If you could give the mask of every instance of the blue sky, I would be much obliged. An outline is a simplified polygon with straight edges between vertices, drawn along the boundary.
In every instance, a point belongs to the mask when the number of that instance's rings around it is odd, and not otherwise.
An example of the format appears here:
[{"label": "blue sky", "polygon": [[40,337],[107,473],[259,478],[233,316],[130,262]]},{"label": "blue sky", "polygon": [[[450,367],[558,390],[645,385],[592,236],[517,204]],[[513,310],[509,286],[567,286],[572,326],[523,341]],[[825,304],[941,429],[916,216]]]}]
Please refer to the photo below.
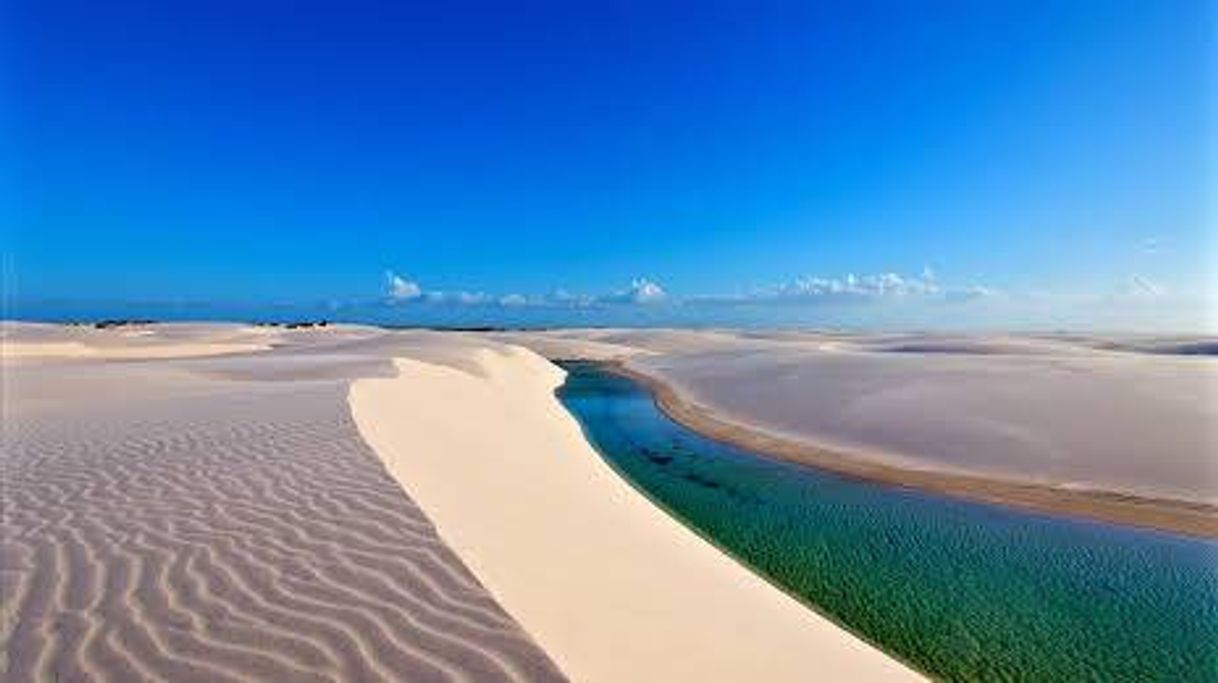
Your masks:
[{"label": "blue sky", "polygon": [[9,314],[30,318],[145,313],[159,317],[217,317],[313,314],[394,322],[594,324],[626,323],[1187,328],[1213,324],[1215,253],[1213,227],[1214,18],[1202,1],[754,2],[459,3],[79,2],[19,0],[10,6],[4,122],[11,178],[0,190]]}]

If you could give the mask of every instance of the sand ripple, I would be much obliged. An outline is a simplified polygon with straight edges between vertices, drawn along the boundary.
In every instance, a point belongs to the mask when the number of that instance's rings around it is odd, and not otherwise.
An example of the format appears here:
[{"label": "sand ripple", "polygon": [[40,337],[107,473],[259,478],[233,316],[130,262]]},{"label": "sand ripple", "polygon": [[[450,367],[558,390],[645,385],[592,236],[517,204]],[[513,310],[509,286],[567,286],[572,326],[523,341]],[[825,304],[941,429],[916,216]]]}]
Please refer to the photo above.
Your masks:
[{"label": "sand ripple", "polygon": [[[66,399],[60,407],[23,414],[17,405],[6,414],[0,562],[4,680],[50,680],[548,680],[562,678],[548,659],[439,539],[433,527],[361,441],[347,411],[345,382],[239,382],[200,378],[185,390],[157,391],[155,374],[125,375],[120,363],[70,370],[90,374],[90,395]],[[16,369],[17,381],[73,383],[62,368]]]}]

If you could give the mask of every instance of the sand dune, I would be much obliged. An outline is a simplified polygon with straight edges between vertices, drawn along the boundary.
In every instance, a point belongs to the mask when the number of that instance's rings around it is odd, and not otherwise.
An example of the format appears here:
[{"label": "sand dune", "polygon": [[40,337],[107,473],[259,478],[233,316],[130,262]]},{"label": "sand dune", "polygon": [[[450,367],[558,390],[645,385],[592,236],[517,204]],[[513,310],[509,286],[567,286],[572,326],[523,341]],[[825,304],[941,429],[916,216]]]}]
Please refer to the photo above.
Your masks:
[{"label": "sand dune", "polygon": [[5,343],[0,354],[7,359],[63,359],[74,358],[117,359],[143,359],[178,358],[251,352],[268,348],[265,344],[243,343],[160,344],[137,347],[120,347],[116,346],[100,347],[74,341],[70,342],[17,342]]},{"label": "sand dune", "polygon": [[[1218,362],[1204,353],[1216,343],[1205,337],[858,334],[806,332],[675,332],[662,330],[571,331],[515,334],[512,339],[548,354],[561,339],[561,358],[581,357],[580,343],[599,344],[608,337],[623,350],[614,359],[661,390],[667,412],[692,427],[757,450],[866,477],[977,498],[1209,536],[1218,532],[1218,466],[1212,456],[1218,446]],[[600,359],[595,347],[584,357]]]},{"label": "sand dune", "polygon": [[1218,383],[1218,366],[1208,359],[1126,354],[1048,354],[1016,355],[994,351],[956,353],[912,344],[897,351],[826,352],[806,349],[777,349],[767,352],[716,352],[679,357],[634,359],[631,367],[671,383],[684,397],[732,420],[774,435],[817,443],[841,452],[855,452],[910,468],[936,468],[972,474],[1218,504],[1218,482],[1207,454],[1212,453],[1218,414],[1211,392]]},{"label": "sand dune", "polygon": [[3,546],[0,550],[4,681],[67,680],[559,680],[561,673],[437,535],[426,515],[401,490],[360,438],[345,403],[350,371],[366,372],[375,358],[337,358],[332,354],[271,360],[254,356],[158,362],[91,361],[16,363],[4,366]]},{"label": "sand dune", "polygon": [[573,679],[583,681],[702,681],[913,680],[918,676],[758,577],[663,512],[617,475],[588,444],[574,418],[566,412],[553,393],[565,373],[531,352],[516,347],[472,350],[473,367],[457,368],[410,358],[398,359],[399,377],[357,380],[350,391],[353,413],[362,433],[402,484],[435,521],[442,537],[452,545],[494,594]]},{"label": "sand dune", "polygon": [[0,632],[5,680],[560,680],[777,680],[909,678],[914,674],[759,579],[655,507],[605,465],[552,394],[562,372],[535,355],[500,342],[525,343],[550,356],[611,359],[664,384],[682,402],[756,440],[776,438],[877,456],[899,483],[946,469],[993,479],[1032,479],[1036,496],[1093,488],[1125,507],[1124,494],[1171,497],[1196,524],[1150,523],[1177,530],[1213,529],[1214,366],[1208,339],[615,330],[459,334],[346,327],[298,330],[230,325],[158,325],[102,330],[6,324],[3,329],[3,463]]},{"label": "sand dune", "polygon": [[166,325],[139,324],[105,329],[97,329],[85,326],[66,326],[23,323],[6,323],[0,331],[0,357],[6,361],[23,360],[108,359],[164,359],[244,353],[268,349],[279,334],[275,329],[228,324],[212,323]]}]

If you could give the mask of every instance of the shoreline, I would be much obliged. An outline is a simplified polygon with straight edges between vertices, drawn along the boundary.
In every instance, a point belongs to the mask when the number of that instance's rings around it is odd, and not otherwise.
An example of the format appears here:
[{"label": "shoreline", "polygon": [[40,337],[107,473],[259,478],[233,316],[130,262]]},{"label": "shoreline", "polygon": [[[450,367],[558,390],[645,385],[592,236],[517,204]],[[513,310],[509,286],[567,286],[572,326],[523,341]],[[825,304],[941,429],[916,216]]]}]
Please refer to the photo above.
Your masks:
[{"label": "shoreline", "polygon": [[468,353],[460,366],[396,356],[396,377],[356,379],[349,388],[348,400],[356,427],[383,464],[492,595],[572,680],[807,680],[828,671],[852,680],[919,679],[923,676],[764,579],[669,514],[616,473],[588,441],[580,424],[554,395],[567,373],[531,350],[498,344]]},{"label": "shoreline", "polygon": [[1007,506],[1033,512],[1055,514],[1095,521],[1136,527],[1206,539],[1218,538],[1218,507],[1196,502],[1147,497],[1113,491],[1069,489],[1048,485],[944,471],[907,468],[850,455],[810,443],[772,435],[733,420],[683,397],[678,390],[662,379],[632,367],[623,359],[573,359],[563,359],[596,363],[608,370],[637,382],[649,393],[659,409],[673,421],[705,437],[776,459],[819,468],[838,474],[883,485],[903,487],[970,501]]}]

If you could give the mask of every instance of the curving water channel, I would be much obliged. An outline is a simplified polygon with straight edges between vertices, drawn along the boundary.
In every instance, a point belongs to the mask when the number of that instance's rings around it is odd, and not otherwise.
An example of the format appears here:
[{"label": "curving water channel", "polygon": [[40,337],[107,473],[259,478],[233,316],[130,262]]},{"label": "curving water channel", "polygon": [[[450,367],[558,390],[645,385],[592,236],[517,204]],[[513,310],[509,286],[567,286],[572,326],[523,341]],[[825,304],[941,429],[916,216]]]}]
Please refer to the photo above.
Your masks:
[{"label": "curving water channel", "polygon": [[642,386],[592,363],[565,363],[569,378],[557,394],[604,458],[638,489],[705,537],[820,612],[937,679],[957,681],[1218,681],[1218,542],[1007,509],[855,480],[814,468],[781,462],[700,436],[666,417]]}]

